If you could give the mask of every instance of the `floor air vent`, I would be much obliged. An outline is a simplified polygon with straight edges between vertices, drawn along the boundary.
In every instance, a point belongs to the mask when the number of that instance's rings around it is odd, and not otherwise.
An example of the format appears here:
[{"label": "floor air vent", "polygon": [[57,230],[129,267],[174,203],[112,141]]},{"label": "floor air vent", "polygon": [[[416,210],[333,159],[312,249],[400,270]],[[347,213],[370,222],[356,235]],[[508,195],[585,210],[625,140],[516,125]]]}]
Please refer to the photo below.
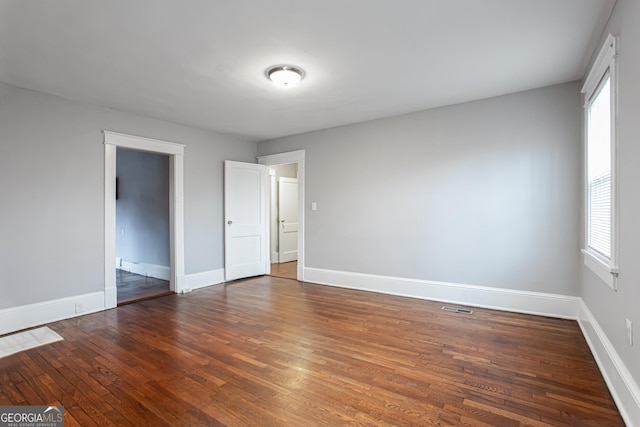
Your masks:
[{"label": "floor air vent", "polygon": [[457,313],[470,314],[474,314],[472,310],[464,309],[453,307],[444,306],[443,305],[442,310]]}]

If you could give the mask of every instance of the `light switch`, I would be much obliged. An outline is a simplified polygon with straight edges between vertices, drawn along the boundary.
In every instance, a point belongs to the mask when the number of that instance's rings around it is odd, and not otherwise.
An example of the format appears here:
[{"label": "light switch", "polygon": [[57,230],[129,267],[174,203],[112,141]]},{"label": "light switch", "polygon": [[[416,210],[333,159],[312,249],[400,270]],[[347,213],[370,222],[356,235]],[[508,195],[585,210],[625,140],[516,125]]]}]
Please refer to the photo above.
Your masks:
[{"label": "light switch", "polygon": [[311,205],[311,209],[312,211],[316,211],[317,209],[317,204],[316,202],[312,202]]}]

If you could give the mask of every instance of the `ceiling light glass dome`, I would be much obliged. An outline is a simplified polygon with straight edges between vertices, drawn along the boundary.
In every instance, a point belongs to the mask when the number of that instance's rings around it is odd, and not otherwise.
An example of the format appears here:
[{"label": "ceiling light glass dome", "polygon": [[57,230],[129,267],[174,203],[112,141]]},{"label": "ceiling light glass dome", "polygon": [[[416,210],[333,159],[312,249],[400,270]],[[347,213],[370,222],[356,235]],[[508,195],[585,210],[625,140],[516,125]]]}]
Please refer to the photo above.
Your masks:
[{"label": "ceiling light glass dome", "polygon": [[278,66],[273,66],[266,70],[265,74],[275,85],[282,87],[290,87],[295,85],[303,79],[304,75],[304,71],[298,67],[287,65],[280,65]]}]

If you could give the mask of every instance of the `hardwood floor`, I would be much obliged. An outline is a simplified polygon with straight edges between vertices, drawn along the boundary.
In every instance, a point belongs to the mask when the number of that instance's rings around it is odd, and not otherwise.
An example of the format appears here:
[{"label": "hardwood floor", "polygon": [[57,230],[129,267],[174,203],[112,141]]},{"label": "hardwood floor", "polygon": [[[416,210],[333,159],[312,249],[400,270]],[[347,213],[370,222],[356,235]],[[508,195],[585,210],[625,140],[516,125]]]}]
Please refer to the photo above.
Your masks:
[{"label": "hardwood floor", "polygon": [[116,269],[117,303],[121,305],[170,294],[169,281],[140,275],[119,269]]},{"label": "hardwood floor", "polygon": [[286,279],[262,277],[206,288],[183,295],[174,294],[50,324],[65,340],[0,359],[0,405],[65,405],[66,426],[261,425],[309,426],[313,425],[476,426],[624,426],[576,322],[474,308],[472,315],[444,312],[439,303],[303,283]]},{"label": "hardwood floor", "polygon": [[293,279],[297,279],[297,261],[291,261],[293,262],[279,263],[275,263],[271,264],[271,271],[270,276],[276,277]]}]

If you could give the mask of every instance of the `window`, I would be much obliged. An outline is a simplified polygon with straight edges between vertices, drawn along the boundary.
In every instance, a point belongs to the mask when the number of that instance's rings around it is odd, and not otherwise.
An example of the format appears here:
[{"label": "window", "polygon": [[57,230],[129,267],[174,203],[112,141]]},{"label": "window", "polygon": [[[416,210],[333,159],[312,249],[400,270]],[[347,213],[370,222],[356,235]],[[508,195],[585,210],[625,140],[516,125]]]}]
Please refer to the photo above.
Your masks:
[{"label": "window", "polygon": [[607,75],[592,98],[587,105],[587,204],[588,232],[587,247],[596,252],[605,259],[611,259],[611,141],[610,75]]},{"label": "window", "polygon": [[615,290],[617,286],[617,217],[616,202],[617,198],[616,183],[616,78],[616,39],[609,35],[586,79],[582,92],[585,96],[585,168],[586,242],[583,251],[585,264],[591,269],[606,283]]}]

